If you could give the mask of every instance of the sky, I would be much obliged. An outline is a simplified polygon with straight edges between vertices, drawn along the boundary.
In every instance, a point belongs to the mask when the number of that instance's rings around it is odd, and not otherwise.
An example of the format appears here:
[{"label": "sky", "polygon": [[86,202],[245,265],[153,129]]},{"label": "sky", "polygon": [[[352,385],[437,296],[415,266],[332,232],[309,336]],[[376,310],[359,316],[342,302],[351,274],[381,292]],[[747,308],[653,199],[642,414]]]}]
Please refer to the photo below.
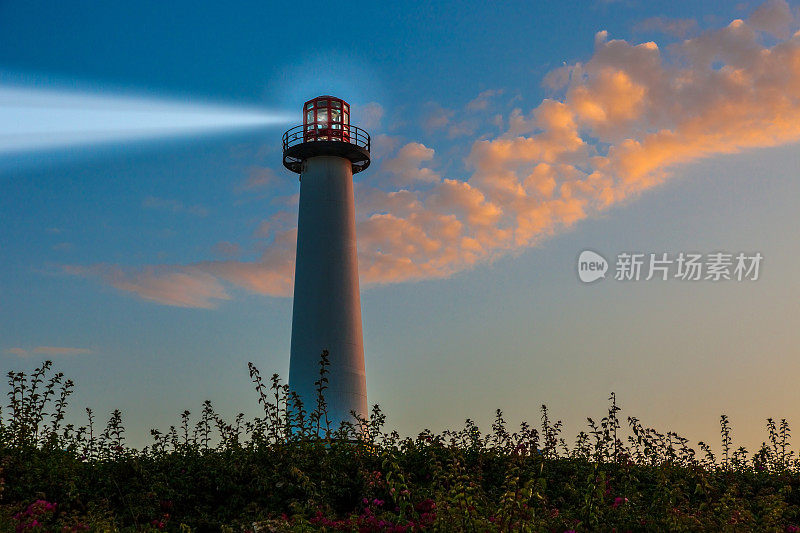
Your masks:
[{"label": "sky", "polygon": [[[291,3],[85,2],[75,5],[9,0],[0,3],[0,149],[0,266],[0,370],[31,370],[47,358],[76,383],[70,420],[79,425],[84,407],[92,407],[101,419],[117,407],[123,411],[129,445],[148,445],[150,428],[169,429],[185,408],[197,413],[208,398],[223,416],[259,413],[246,365],[251,360],[266,375],[288,376],[292,283],[299,183],[281,164],[280,135],[300,119],[302,102],[321,94],[339,95],[353,106],[352,122],[372,135],[372,166],[355,178],[368,400],[387,413],[387,427],[404,435],[460,428],[468,417],[487,430],[498,407],[512,425],[537,421],[542,403],[563,423],[569,443],[587,419],[603,417],[612,390],[626,415],[719,448],[719,415],[730,416],[735,443],[754,451],[766,437],[766,417],[800,423],[798,392],[800,330],[796,199],[800,196],[800,11],[796,3],[664,1],[360,3]],[[667,254],[674,259],[681,253],[762,255],[757,280],[615,280],[616,261],[621,253]],[[37,115],[44,125],[20,142],[19,96],[57,98],[56,112]],[[576,260],[583,250],[596,251],[610,263],[605,279],[583,284]],[[100,102],[118,114],[92,122],[79,111]],[[180,112],[188,109],[194,118],[180,129]]]}]

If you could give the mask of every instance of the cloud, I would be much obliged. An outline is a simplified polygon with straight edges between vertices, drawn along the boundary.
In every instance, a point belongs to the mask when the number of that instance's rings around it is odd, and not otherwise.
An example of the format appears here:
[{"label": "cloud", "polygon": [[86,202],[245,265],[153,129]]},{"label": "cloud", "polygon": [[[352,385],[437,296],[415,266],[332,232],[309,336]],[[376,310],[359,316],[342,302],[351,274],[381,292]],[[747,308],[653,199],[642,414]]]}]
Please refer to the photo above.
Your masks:
[{"label": "cloud", "polygon": [[374,101],[363,105],[353,105],[351,111],[351,124],[369,131],[379,128],[382,119],[384,115],[384,110],[382,106]]},{"label": "cloud", "polygon": [[373,161],[381,161],[394,152],[402,143],[401,138],[384,134],[379,134],[371,137],[370,155]]},{"label": "cloud", "polygon": [[38,346],[31,351],[35,354],[50,355],[70,355],[89,354],[93,353],[93,350],[81,348],[60,347],[46,346]]},{"label": "cloud", "polygon": [[456,123],[452,123],[448,129],[448,138],[452,139],[457,137],[468,136],[474,134],[478,124],[476,120],[464,120]]},{"label": "cloud", "polygon": [[430,133],[447,127],[450,122],[450,118],[454,115],[454,111],[444,108],[440,104],[433,102],[429,102],[426,106],[426,110],[422,125],[424,129]]},{"label": "cloud", "polygon": [[754,11],[748,19],[748,23],[752,28],[769,33],[779,38],[784,39],[788,38],[791,33],[791,29],[795,22],[795,18],[789,5],[785,0],[768,0]]},{"label": "cloud", "polygon": [[188,214],[200,217],[204,217],[208,215],[208,210],[204,207],[200,205],[186,205],[180,201],[151,196],[147,196],[142,202],[142,207],[148,209],[166,211],[174,213]]},{"label": "cloud", "polygon": [[392,157],[385,160],[381,167],[381,171],[390,177],[392,185],[410,185],[417,182],[424,183],[433,183],[440,180],[439,174],[429,168],[420,165],[432,161],[434,157],[434,150],[420,143],[412,142],[406,144]]},{"label": "cloud", "polygon": [[249,262],[237,261],[222,261],[197,263],[187,268],[195,269],[205,272],[210,276],[219,278],[252,292],[268,295],[285,297],[291,295],[293,284],[296,229],[276,235],[274,243],[261,255],[258,261]]},{"label": "cloud", "polygon": [[256,189],[271,187],[280,181],[274,170],[266,167],[251,167],[248,171],[248,176],[246,181],[237,188],[238,191],[250,191]]},{"label": "cloud", "polygon": [[[422,119],[422,127],[429,135],[442,130],[446,131],[447,137],[451,139],[473,135],[477,129],[481,126],[480,115],[490,110],[491,101],[503,94],[505,90],[499,89],[490,89],[479,93],[477,97],[467,103],[463,110],[456,111],[446,108],[435,102],[427,102]],[[497,124],[496,117],[492,117],[491,124]]]},{"label": "cloud", "polygon": [[254,238],[265,239],[269,238],[277,233],[286,229],[297,222],[297,212],[279,211],[274,213],[267,219],[260,222],[254,233]]},{"label": "cloud", "polygon": [[215,307],[218,300],[226,300],[231,298],[215,276],[199,268],[192,266],[149,266],[139,269],[125,269],[119,266],[102,264],[85,267],[79,266],[67,266],[63,269],[70,274],[99,279],[120,290],[133,293],[144,299],[172,306],[202,308],[210,309]]},{"label": "cloud", "polygon": [[216,255],[221,257],[230,258],[238,257],[241,253],[241,248],[239,244],[224,241],[218,243],[213,247],[212,252]]},{"label": "cloud", "polygon": [[73,355],[90,354],[94,353],[92,349],[65,347],[45,346],[38,346],[30,350],[27,350],[16,347],[5,350],[6,353],[23,357],[33,354],[40,355]]},{"label": "cloud", "polygon": [[466,107],[468,111],[483,111],[488,108],[491,100],[494,97],[502,95],[505,92],[501,89],[490,89],[482,92],[474,99],[468,103]]},{"label": "cloud", "polygon": [[[589,217],[595,216],[668,180],[680,165],[711,156],[800,141],[800,31],[770,45],[764,44],[764,21],[736,20],[724,27],[687,38],[664,51],[655,42],[635,43],[609,38],[606,32],[596,34],[594,54],[585,62],[564,65],[550,80],[560,95],[545,99],[533,109],[515,109],[508,115],[506,131],[493,137],[473,140],[466,163],[470,176],[459,178],[440,175],[425,167],[437,156],[434,148],[418,143],[396,143],[381,169],[396,179],[366,179],[357,183],[357,222],[360,275],[364,286],[412,280],[442,278],[537,244]],[[269,231],[273,241],[258,260],[196,263],[146,269],[124,276],[108,276],[114,285],[164,303],[208,307],[210,300],[229,297],[220,283],[226,282],[256,293],[280,296],[290,295],[296,232],[292,226],[278,225]],[[427,126],[441,131],[450,124],[450,115],[439,107],[439,115],[430,115]],[[193,282],[177,292],[171,282],[154,285],[159,278],[183,275]],[[771,12],[782,7],[773,1],[764,10]]]},{"label": "cloud", "polygon": [[679,19],[660,16],[645,19],[634,26],[633,30],[640,33],[651,32],[660,33],[680,38],[684,38],[697,33],[698,29],[697,21],[693,19]]}]

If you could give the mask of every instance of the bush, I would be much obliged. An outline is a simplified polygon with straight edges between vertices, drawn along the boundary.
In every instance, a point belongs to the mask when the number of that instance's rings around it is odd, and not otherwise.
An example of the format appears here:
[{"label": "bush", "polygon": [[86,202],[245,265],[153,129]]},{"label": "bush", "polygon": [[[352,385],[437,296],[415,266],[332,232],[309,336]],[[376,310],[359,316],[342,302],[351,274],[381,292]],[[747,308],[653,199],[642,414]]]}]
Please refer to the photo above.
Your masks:
[{"label": "bush", "polygon": [[699,452],[674,432],[660,433],[629,416],[624,431],[614,393],[606,416],[597,422],[588,418],[588,428],[569,446],[561,436],[561,421],[552,422],[542,405],[540,429],[524,423],[512,434],[499,409],[490,433],[484,434],[468,419],[463,429],[435,435],[426,430],[413,438],[383,431],[385,416],[376,404],[369,418],[332,430],[324,426],[327,353],[322,353],[316,409],[308,413],[276,374],[266,384],[253,364],[248,365],[264,415],[246,422],[241,413],[230,423],[222,419],[207,400],[194,424],[188,410],[165,434],[151,429],[153,443],[140,451],[126,446],[121,412],[114,410],[103,431],[96,430],[94,413],[87,408],[88,425],[77,428],[63,420],[73,383],[60,373],[51,374],[50,360],[29,375],[9,371],[9,402],[5,416],[0,412],[0,530],[5,531],[328,531],[429,531],[735,530],[800,531],[800,465],[790,447],[788,422],[767,420],[768,440],[754,455],[733,446],[728,418],[721,417],[722,453],[718,459],[707,444],[699,443]]}]

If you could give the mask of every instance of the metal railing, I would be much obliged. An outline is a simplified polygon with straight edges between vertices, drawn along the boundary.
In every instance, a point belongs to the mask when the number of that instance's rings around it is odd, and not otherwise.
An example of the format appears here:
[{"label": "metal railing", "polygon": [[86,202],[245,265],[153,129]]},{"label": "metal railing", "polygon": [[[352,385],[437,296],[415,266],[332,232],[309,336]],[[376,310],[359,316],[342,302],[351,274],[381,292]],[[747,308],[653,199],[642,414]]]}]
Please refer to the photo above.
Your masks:
[{"label": "metal railing", "polygon": [[364,149],[368,152],[370,151],[370,135],[364,130],[352,125],[336,124],[337,128],[333,128],[330,123],[321,123],[318,122],[295,126],[284,133],[282,139],[283,149],[284,153],[289,148],[305,142],[326,141],[334,141],[350,143]]}]

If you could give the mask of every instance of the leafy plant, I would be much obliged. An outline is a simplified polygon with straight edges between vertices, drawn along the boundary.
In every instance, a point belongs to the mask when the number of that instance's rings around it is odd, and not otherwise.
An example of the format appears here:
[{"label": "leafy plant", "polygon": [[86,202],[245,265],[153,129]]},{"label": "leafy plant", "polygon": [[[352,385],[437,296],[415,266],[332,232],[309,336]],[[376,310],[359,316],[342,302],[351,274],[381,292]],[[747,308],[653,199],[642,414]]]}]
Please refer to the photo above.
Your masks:
[{"label": "leafy plant", "polygon": [[307,411],[297,395],[275,374],[266,382],[252,363],[247,366],[264,414],[247,421],[242,413],[227,423],[206,400],[195,422],[187,409],[167,431],[151,430],[152,443],[140,451],[127,446],[122,412],[113,409],[104,430],[96,431],[94,411],[86,408],[87,424],[78,428],[63,422],[73,385],[47,361],[31,373],[8,372],[8,406],[0,412],[0,531],[298,531],[321,530],[358,531],[446,531],[739,530],[797,531],[800,520],[800,465],[791,447],[789,422],[767,419],[765,443],[752,455],[734,444],[729,417],[720,417],[720,455],[702,441],[696,450],[678,433],[645,427],[637,417],[622,418],[615,393],[610,395],[608,413],[579,433],[570,447],[562,436],[562,422],[552,420],[546,405],[541,408],[539,429],[522,422],[517,432],[510,429],[500,409],[486,435],[469,419],[462,429],[404,437],[384,430],[386,416],[376,404],[367,417],[356,416],[353,422],[331,427],[324,395],[328,385],[329,353],[322,352],[315,409]]}]

